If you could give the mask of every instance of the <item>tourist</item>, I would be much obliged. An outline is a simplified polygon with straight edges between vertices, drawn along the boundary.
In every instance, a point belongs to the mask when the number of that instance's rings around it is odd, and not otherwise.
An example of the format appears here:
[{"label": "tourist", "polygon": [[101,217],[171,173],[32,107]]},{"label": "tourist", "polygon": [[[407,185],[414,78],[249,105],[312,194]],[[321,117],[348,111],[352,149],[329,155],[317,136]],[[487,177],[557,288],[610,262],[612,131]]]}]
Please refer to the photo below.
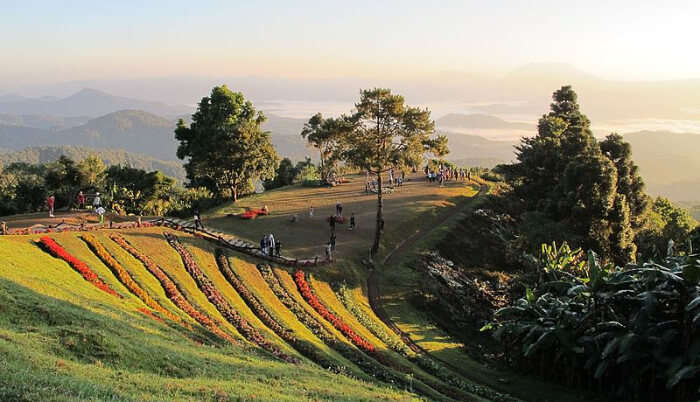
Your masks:
[{"label": "tourist", "polygon": [[297,214],[293,214],[290,219],[290,223],[296,223],[298,220],[298,216]]},{"label": "tourist", "polygon": [[329,216],[329,224],[331,231],[331,233],[335,233],[335,231],[336,221],[334,216]]},{"label": "tourist", "polygon": [[263,236],[260,241],[260,249],[263,254],[267,254],[267,237],[265,236]]},{"label": "tourist", "polygon": [[275,240],[273,235],[272,234],[268,234],[268,255],[272,256],[274,252],[275,246]]},{"label": "tourist", "polygon": [[467,175],[467,179],[470,183],[471,181],[471,170],[468,170]]},{"label": "tourist", "polygon": [[198,209],[195,209],[194,212],[194,218],[195,230],[199,230],[198,229],[202,230],[204,229],[202,224],[201,221],[200,213]]},{"label": "tourist", "polygon": [[47,200],[47,204],[49,211],[49,217],[52,218],[54,217],[54,213],[55,197],[54,195],[50,195]]},{"label": "tourist", "polygon": [[99,206],[96,210],[97,213],[99,217],[99,222],[100,224],[104,223],[104,213],[107,211],[101,206]]},{"label": "tourist", "polygon": [[269,214],[269,210],[267,205],[264,205],[262,209],[263,215],[267,215]]},{"label": "tourist", "polygon": [[337,203],[336,206],[336,216],[342,216],[342,208],[343,208],[341,203]]},{"label": "tourist", "polygon": [[275,244],[275,254],[278,258],[279,257],[281,256],[281,241],[278,239]]},{"label": "tourist", "polygon": [[96,209],[102,205],[101,201],[100,194],[101,193],[97,192],[93,200],[93,204],[92,202],[93,208],[95,208]]},{"label": "tourist", "polygon": [[85,208],[85,196],[83,192],[84,191],[80,191],[77,197],[78,210],[79,209],[81,210]]},{"label": "tourist", "polygon": [[356,225],[354,211],[351,215],[348,230],[354,230],[355,226]]},{"label": "tourist", "polygon": [[314,215],[314,208],[312,204],[309,209],[309,216],[311,219]]},{"label": "tourist", "polygon": [[332,261],[332,253],[331,244],[332,243],[328,242],[325,249],[326,259],[328,261]]}]

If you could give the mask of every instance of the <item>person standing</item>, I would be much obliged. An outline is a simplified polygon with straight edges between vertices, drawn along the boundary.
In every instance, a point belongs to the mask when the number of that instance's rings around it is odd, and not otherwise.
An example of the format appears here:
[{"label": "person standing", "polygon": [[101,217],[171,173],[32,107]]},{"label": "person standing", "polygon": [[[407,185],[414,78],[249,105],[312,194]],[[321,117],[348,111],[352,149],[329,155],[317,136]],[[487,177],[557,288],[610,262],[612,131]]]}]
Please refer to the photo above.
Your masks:
[{"label": "person standing", "polygon": [[309,209],[309,216],[311,219],[314,215],[314,208],[312,204]]},{"label": "person standing", "polygon": [[355,218],[354,211],[351,215],[348,230],[354,230],[355,226]]},{"label": "person standing", "polygon": [[97,209],[97,208],[102,206],[102,204],[99,191],[97,192],[93,200],[93,204],[92,202],[93,208]]},{"label": "person standing", "polygon": [[336,225],[335,216],[329,216],[329,223],[330,229],[332,234],[335,233],[335,227]]},{"label": "person standing", "polygon": [[51,218],[55,217],[54,216],[55,196],[53,194],[49,196],[47,200],[47,204],[49,211],[49,217]]},{"label": "person standing", "polygon": [[96,211],[99,217],[99,223],[102,224],[104,223],[104,213],[106,212],[104,208],[101,206],[99,206]]},{"label": "person standing", "polygon": [[328,261],[332,261],[332,251],[331,244],[332,243],[328,242],[325,249],[326,259]]},{"label": "person standing", "polygon": [[84,191],[80,191],[77,197],[78,210],[79,209],[81,210],[85,208],[85,196],[83,192]]},{"label": "person standing", "polygon": [[201,218],[200,213],[198,209],[196,209],[194,210],[193,219],[194,217],[195,230],[204,230],[203,225],[201,222]]},{"label": "person standing", "polygon": [[280,257],[281,255],[281,242],[278,238],[275,244],[275,253],[277,257]]}]

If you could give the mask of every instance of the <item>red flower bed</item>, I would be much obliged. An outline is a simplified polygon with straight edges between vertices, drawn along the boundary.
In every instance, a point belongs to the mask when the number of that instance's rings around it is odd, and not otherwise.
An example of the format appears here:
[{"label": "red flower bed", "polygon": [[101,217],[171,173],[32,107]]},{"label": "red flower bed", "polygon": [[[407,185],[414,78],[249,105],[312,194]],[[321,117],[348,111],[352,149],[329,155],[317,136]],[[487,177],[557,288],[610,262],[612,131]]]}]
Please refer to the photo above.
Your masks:
[{"label": "red flower bed", "polygon": [[302,270],[298,270],[294,275],[294,279],[300,292],[304,298],[321,316],[332,324],[337,329],[342,333],[355,345],[368,353],[372,354],[376,351],[375,347],[352,330],[343,320],[332,313],[321,303],[311,289]]},{"label": "red flower bed", "polygon": [[222,315],[242,333],[244,337],[284,361],[294,363],[299,363],[298,359],[286,354],[276,346],[263,337],[263,335],[236,312],[214,285],[198,266],[193,257],[184,247],[174,235],[166,232],[165,236],[169,244],[180,254],[186,269],[195,281],[200,289],[207,297],[210,302],[219,310]]},{"label": "red flower bed", "polygon": [[97,276],[85,263],[73,256],[51,238],[46,236],[40,238],[39,243],[45,250],[55,257],[62,259],[82,275],[84,279],[100,289],[110,294],[121,298],[122,296],[118,294]]},{"label": "red flower bed", "polygon": [[119,262],[115,260],[101,244],[97,240],[93,235],[82,235],[81,237],[88,245],[101,261],[112,270],[123,285],[141,300],[149,307],[173,321],[181,322],[181,319],[164,308],[147,294],[133,279],[130,274]]},{"label": "red flower bed", "polygon": [[138,311],[151,318],[162,323],[164,323],[164,320],[154,314],[149,310],[146,308],[140,307],[142,308],[137,308],[137,312]]},{"label": "red flower bed", "polygon": [[255,295],[251,293],[235,273],[231,267],[222,249],[217,249],[216,254],[217,262],[221,271],[234,288],[241,296],[246,303],[256,314],[261,321],[302,354],[325,368],[336,369],[336,364],[332,362],[322,353],[309,343],[298,339],[291,330],[283,327],[272,317]]},{"label": "red flower bed", "polygon": [[262,215],[266,215],[269,213],[268,212],[262,209],[249,209],[240,215],[239,215],[241,219],[255,219],[257,216]]},{"label": "red flower bed", "polygon": [[148,271],[158,279],[167,296],[176,306],[213,333],[222,338],[234,344],[239,344],[239,342],[219,328],[215,322],[206,315],[200,312],[187,300],[174,283],[160,267],[156,264],[147,256],[139,251],[130,244],[122,237],[116,234],[111,236],[111,239],[137,259],[145,266]]}]

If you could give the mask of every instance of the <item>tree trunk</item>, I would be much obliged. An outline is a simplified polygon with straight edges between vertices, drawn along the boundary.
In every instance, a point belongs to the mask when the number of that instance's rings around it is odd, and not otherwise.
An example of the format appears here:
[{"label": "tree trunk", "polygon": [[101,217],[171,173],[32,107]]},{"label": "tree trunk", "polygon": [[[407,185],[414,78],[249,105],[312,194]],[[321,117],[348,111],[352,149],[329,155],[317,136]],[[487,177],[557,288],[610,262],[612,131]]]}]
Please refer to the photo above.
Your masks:
[{"label": "tree trunk", "polygon": [[237,186],[235,185],[231,185],[230,187],[234,203],[236,202],[238,197],[237,190]]},{"label": "tree trunk", "polygon": [[377,201],[378,199],[376,220],[375,237],[374,242],[371,251],[371,255],[374,256],[377,254],[379,247],[381,235],[381,225],[383,218],[382,183],[382,177],[381,172],[377,176]]}]

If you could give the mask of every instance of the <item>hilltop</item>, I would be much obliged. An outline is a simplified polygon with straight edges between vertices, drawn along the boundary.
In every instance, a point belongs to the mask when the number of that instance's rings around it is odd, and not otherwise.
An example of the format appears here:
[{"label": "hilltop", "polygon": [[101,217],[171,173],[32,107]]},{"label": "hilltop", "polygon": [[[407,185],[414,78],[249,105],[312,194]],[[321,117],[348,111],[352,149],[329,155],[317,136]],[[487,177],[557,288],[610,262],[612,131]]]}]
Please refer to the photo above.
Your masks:
[{"label": "hilltop", "polygon": [[[84,263],[100,282],[90,283],[62,259],[48,254],[49,239],[43,249],[34,242],[44,235],[0,236],[0,363],[6,375],[0,379],[2,399],[63,399],[78,395],[80,399],[201,400],[226,400],[234,397],[267,400],[321,399],[326,400],[409,400],[419,398],[438,400],[513,400],[508,395],[578,400],[558,387],[482,365],[465,354],[461,343],[435,326],[430,319],[405,300],[404,289],[418,279],[406,262],[419,254],[405,247],[408,233],[415,242],[473,205],[474,200],[490,186],[484,182],[452,183],[440,188],[416,177],[385,198],[387,228],[378,261],[400,254],[402,262],[383,268],[392,275],[378,278],[386,308],[398,325],[421,349],[412,350],[372,309],[367,286],[375,286],[361,262],[372,225],[373,194],[363,194],[362,178],[334,188],[287,187],[243,199],[239,205],[226,205],[203,214],[208,231],[224,230],[218,240],[163,227],[106,230],[89,233],[47,233],[65,251],[55,254]],[[301,258],[314,257],[327,233],[325,218],[340,200],[348,211],[357,212],[358,231],[339,230],[337,261],[327,266],[295,268],[273,263],[268,269],[264,260],[222,247],[221,238],[256,243],[261,233],[274,232],[283,243],[283,255]],[[228,215],[233,211],[266,203],[273,213],[248,222]],[[306,215],[310,202],[317,208],[313,218]],[[302,215],[296,224],[288,222],[292,214]],[[19,224],[21,216],[9,222]]]}]

